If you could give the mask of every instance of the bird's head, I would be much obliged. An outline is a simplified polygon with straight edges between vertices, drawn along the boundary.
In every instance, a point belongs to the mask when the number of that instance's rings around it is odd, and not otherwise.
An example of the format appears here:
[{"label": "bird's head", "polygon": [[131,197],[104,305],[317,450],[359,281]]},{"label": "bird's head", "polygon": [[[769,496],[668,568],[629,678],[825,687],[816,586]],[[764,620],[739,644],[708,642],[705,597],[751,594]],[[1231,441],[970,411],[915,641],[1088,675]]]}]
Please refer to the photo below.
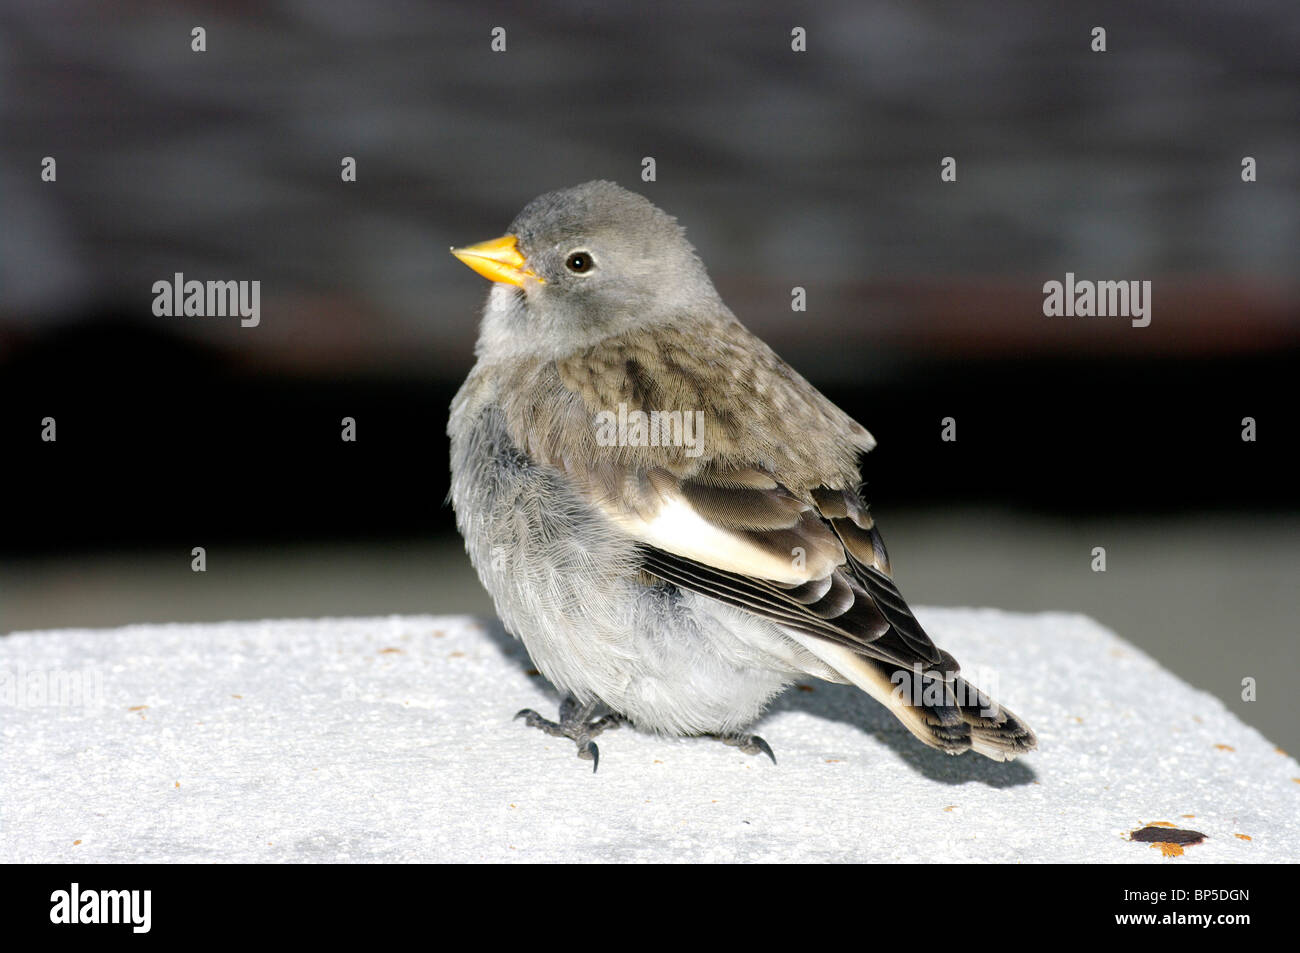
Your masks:
[{"label": "bird's head", "polygon": [[480,356],[527,354],[563,356],[612,335],[721,307],[708,275],[676,221],[643,197],[606,181],[595,181],[538,196],[519,213],[504,237],[451,251],[465,264],[495,283],[485,310],[479,345]]}]

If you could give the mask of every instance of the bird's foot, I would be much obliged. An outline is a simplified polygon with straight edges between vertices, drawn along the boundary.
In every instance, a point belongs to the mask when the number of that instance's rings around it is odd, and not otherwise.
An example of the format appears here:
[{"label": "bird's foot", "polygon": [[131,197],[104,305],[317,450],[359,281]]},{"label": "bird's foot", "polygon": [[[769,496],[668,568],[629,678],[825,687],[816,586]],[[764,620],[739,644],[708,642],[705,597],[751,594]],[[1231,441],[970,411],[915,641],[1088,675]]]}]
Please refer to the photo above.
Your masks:
[{"label": "bird's foot", "polygon": [[569,738],[576,743],[578,758],[593,761],[593,774],[597,770],[599,761],[599,750],[592,738],[609,729],[615,728],[626,720],[621,714],[612,713],[592,719],[599,703],[595,701],[582,705],[571,695],[566,695],[560,706],[558,722],[547,719],[532,709],[522,709],[515,715],[515,719],[523,718],[528,726],[540,729],[552,736]]},{"label": "bird's foot", "polygon": [[724,735],[716,734],[709,736],[718,739],[727,745],[737,747],[744,753],[753,755],[762,753],[766,755],[776,764],[776,758],[770,746],[762,737],[752,734],[730,734]]}]

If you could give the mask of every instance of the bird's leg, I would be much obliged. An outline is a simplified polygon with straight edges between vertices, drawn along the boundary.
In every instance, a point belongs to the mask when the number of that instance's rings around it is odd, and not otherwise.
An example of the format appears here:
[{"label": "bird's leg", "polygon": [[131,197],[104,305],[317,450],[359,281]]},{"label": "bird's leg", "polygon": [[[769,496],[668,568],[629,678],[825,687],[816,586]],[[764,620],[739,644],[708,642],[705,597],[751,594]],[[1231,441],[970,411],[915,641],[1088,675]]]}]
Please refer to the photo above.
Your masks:
[{"label": "bird's leg", "polygon": [[716,734],[708,736],[721,741],[727,745],[737,747],[744,753],[753,755],[762,753],[766,755],[776,764],[776,758],[769,744],[761,737],[757,735],[744,733],[746,734]]},{"label": "bird's leg", "polygon": [[615,728],[626,720],[622,715],[612,712],[599,718],[592,719],[600,703],[594,700],[583,705],[572,695],[566,695],[560,705],[558,722],[547,719],[531,709],[524,709],[515,714],[516,719],[523,718],[528,726],[538,728],[553,736],[570,738],[576,743],[578,757],[593,761],[593,773],[598,769],[599,749],[591,739],[608,729]]}]

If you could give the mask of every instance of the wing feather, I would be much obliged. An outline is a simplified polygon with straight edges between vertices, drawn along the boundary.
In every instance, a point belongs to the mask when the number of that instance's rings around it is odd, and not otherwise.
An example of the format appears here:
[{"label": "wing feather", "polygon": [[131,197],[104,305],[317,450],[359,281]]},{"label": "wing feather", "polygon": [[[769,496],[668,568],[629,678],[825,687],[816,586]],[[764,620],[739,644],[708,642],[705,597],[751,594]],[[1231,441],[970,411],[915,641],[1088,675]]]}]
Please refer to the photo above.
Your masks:
[{"label": "wing feather", "polygon": [[[681,480],[660,472],[653,479],[634,481],[640,494],[634,502],[606,496],[599,502],[608,515],[642,544],[643,568],[652,575],[686,589],[703,593],[786,626],[892,664],[929,669],[950,660],[925,634],[890,578],[883,544],[866,509],[853,491],[820,488],[802,497],[776,482],[755,480],[752,475],[707,472]],[[657,500],[645,498],[649,486]]]}]

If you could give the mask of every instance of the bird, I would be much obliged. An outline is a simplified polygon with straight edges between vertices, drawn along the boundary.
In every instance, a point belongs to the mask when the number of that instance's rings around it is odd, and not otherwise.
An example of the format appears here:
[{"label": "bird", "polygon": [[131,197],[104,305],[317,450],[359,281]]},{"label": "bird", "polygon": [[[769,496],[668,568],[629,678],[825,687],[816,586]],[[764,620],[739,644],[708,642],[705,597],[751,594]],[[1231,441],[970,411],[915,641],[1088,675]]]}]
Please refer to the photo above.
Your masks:
[{"label": "bird", "polygon": [[562,695],[557,719],[524,708],[514,717],[553,736],[571,739],[595,772],[601,759],[595,736],[618,725],[668,736],[708,736],[777,761],[769,743],[749,730],[774,698],[803,678],[855,685],[885,706],[920,742],[951,755],[970,751],[1003,762],[1037,747],[1028,724],[961,678],[959,664],[924,631],[894,582],[889,556],[862,492],[861,457],[877,444],[873,436],[744,327],[720,297],[679,222],[642,196],[602,179],[546,193],[527,203],[501,238],[450,250],[456,258],[492,282],[482,314],[473,366],[449,408],[450,498],[467,553],[506,630],[522,642],[536,668]]}]

